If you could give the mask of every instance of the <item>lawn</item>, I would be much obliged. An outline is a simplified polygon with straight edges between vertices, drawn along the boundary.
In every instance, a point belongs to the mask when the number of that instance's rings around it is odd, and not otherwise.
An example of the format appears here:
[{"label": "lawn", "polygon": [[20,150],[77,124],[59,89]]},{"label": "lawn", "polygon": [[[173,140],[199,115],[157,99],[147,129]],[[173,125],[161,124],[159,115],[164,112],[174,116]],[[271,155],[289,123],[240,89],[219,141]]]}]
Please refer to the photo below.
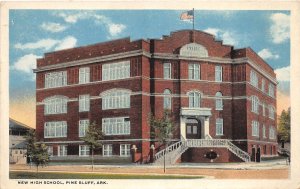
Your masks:
[{"label": "lawn", "polygon": [[151,175],[131,174],[114,174],[94,173],[73,173],[53,172],[38,172],[40,173],[32,172],[11,171],[9,175],[10,179],[195,179],[204,178],[200,176],[169,175]]}]

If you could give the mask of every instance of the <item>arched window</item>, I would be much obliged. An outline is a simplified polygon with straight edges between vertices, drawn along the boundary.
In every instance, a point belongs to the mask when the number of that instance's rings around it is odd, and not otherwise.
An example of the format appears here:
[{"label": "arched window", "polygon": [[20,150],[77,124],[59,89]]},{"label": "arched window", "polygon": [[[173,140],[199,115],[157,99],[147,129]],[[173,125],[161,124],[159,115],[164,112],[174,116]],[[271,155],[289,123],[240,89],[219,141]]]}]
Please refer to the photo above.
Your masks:
[{"label": "arched window", "polygon": [[44,106],[44,111],[46,115],[49,114],[56,114],[67,113],[67,107],[68,97],[62,96],[51,96],[53,97],[49,97],[44,100],[45,108]]},{"label": "arched window", "polygon": [[199,92],[192,91],[194,92],[190,92],[188,93],[189,101],[189,107],[192,108],[199,108],[200,106],[200,104],[201,96]]},{"label": "arched window", "polygon": [[269,105],[269,118],[274,119],[275,119],[275,108],[271,105]]},{"label": "arched window", "polygon": [[109,91],[105,92],[101,95],[102,97],[102,108],[103,110],[110,109],[129,108],[130,108],[130,91],[125,89],[116,89]]},{"label": "arched window", "polygon": [[252,95],[251,100],[252,104],[251,102],[252,106],[251,111],[258,114],[259,112],[259,101],[258,97],[254,96],[253,97]]},{"label": "arched window", "polygon": [[215,94],[216,98],[215,105],[216,103],[216,110],[223,110],[223,106],[222,93],[220,92],[218,92]]},{"label": "arched window", "polygon": [[171,91],[169,89],[165,89],[164,92],[164,109],[171,109],[171,99],[172,101],[171,96]]}]

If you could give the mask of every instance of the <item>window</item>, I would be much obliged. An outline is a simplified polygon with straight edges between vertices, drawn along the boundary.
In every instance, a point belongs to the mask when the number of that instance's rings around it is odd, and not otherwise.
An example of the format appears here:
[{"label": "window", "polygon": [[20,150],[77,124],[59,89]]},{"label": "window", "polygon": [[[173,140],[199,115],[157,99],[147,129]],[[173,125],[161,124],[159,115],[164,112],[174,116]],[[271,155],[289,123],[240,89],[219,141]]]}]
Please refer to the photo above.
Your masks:
[{"label": "window", "polygon": [[90,68],[88,67],[83,67],[85,68],[80,68],[79,71],[79,84],[89,83],[90,81]]},{"label": "window", "polygon": [[263,138],[266,138],[266,128],[264,124],[263,127]]},{"label": "window", "polygon": [[60,72],[56,72],[46,73],[45,78],[45,88],[51,88],[65,86],[67,85],[67,71],[62,71]]},{"label": "window", "polygon": [[223,135],[223,119],[221,118],[217,118],[216,121],[216,135]]},{"label": "window", "polygon": [[258,88],[258,80],[257,73],[255,71],[251,70],[250,73],[250,84],[253,85],[253,86]]},{"label": "window", "polygon": [[102,110],[111,109],[128,108],[130,108],[130,92],[126,90],[113,90],[113,91],[105,93],[104,94],[102,98]]},{"label": "window", "polygon": [[190,63],[188,66],[188,73],[189,79],[194,80],[200,80],[200,65],[195,63]]},{"label": "window", "polygon": [[165,89],[164,92],[164,109],[171,109],[171,102],[172,100],[171,95],[171,91],[169,89]]},{"label": "window", "polygon": [[262,92],[265,92],[265,79],[262,79],[261,88]]},{"label": "window", "polygon": [[79,156],[89,156],[90,154],[90,147],[87,145],[79,145]]},{"label": "window", "polygon": [[120,156],[125,157],[126,157],[130,156],[130,144],[121,144],[120,147]]},{"label": "window", "polygon": [[200,99],[201,101],[200,97],[200,93],[196,92],[190,92],[188,93],[189,101],[189,107],[192,108],[199,108],[200,106]]},{"label": "window", "polygon": [[67,122],[65,121],[60,121],[56,122],[45,122],[44,127],[44,137],[47,138],[52,138],[63,137],[67,137]]},{"label": "window", "polygon": [[275,130],[273,126],[270,126],[269,131],[269,139],[276,139],[276,137]]},{"label": "window", "polygon": [[112,144],[104,144],[103,147],[103,156],[112,156]]},{"label": "window", "polygon": [[54,96],[52,97],[46,98],[44,101],[45,105],[44,107],[44,111],[45,115],[52,114],[56,114],[67,113],[67,108],[68,98],[63,96]]},{"label": "window", "polygon": [[122,61],[124,62],[120,62],[114,63],[104,64],[102,68],[102,79],[103,81],[114,80],[128,78],[130,77],[130,61]]},{"label": "window", "polygon": [[220,82],[222,81],[222,66],[215,66],[215,81]]},{"label": "window", "polygon": [[223,110],[223,106],[222,93],[221,92],[217,92],[215,96],[216,96],[216,102],[215,100],[216,110]]},{"label": "window", "polygon": [[67,156],[67,146],[65,145],[59,145],[58,148],[58,156]]},{"label": "window", "polygon": [[252,121],[252,136],[254,136],[258,137],[259,135],[259,122],[257,121]]},{"label": "window", "polygon": [[263,116],[267,115],[266,114],[266,104],[264,103],[262,103]]},{"label": "window", "polygon": [[192,134],[192,126],[188,125],[187,128],[187,134]]},{"label": "window", "polygon": [[164,69],[163,75],[164,79],[171,79],[171,63],[164,63],[163,66],[163,71]]},{"label": "window", "polygon": [[251,106],[251,111],[257,114],[259,113],[259,101],[258,97],[254,96],[251,97],[251,102],[252,108]]},{"label": "window", "polygon": [[274,85],[270,83],[269,86],[269,96],[274,97],[275,97],[274,92]]},{"label": "window", "polygon": [[197,126],[193,126],[192,129],[193,127],[193,132],[191,133],[196,134],[197,134],[198,128]]},{"label": "window", "polygon": [[89,126],[89,120],[80,120],[79,123],[79,137],[84,137],[85,136]]},{"label": "window", "polygon": [[80,95],[79,98],[79,112],[89,111],[90,107],[90,96],[88,95]]},{"label": "window", "polygon": [[53,156],[53,146],[47,146],[47,151],[49,155],[49,156]]},{"label": "window", "polygon": [[103,118],[102,121],[102,131],[104,134],[105,135],[129,135],[130,133],[130,119],[127,117],[117,117],[113,118]]},{"label": "window", "polygon": [[275,108],[271,105],[269,105],[269,118],[274,120],[275,118]]}]

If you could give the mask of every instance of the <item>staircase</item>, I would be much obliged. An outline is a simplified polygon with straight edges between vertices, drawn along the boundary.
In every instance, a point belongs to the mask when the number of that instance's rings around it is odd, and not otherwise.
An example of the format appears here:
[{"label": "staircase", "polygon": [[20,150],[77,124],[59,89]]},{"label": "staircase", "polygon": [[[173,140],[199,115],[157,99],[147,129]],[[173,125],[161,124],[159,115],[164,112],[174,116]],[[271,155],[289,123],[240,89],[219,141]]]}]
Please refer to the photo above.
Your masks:
[{"label": "staircase", "polygon": [[234,154],[241,159],[246,162],[250,162],[250,157],[248,153],[245,152],[233,144],[233,143],[226,139],[189,139],[185,140],[182,140],[171,145],[155,154],[154,160],[155,159],[154,165],[162,165],[164,161],[164,157],[165,155],[166,165],[168,165],[175,164],[178,158],[189,148],[213,147],[216,148],[226,148],[232,152]]}]

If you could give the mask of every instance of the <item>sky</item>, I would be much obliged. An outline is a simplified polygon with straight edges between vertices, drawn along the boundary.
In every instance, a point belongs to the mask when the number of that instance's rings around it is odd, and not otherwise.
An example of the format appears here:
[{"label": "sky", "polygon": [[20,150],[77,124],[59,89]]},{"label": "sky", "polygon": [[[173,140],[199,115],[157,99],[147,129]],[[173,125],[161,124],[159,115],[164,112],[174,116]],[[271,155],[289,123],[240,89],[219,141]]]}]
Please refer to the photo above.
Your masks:
[{"label": "sky", "polygon": [[[187,10],[24,10],[20,9],[9,11],[9,65],[10,69],[9,74],[10,117],[16,120],[35,128],[35,75],[32,71],[36,66],[36,59],[43,57],[44,53],[102,42],[126,37],[130,37],[131,40],[153,38],[161,38],[162,35],[168,35],[173,31],[184,29],[192,29],[192,23],[188,21],[184,21],[180,20],[180,14]],[[290,11],[235,11],[195,10],[195,29],[204,31],[215,35],[217,40],[222,40],[224,44],[233,45],[235,49],[239,48],[250,47],[262,57],[275,71],[279,83],[277,90],[277,114],[280,114],[283,109],[287,109],[290,105]]]}]

